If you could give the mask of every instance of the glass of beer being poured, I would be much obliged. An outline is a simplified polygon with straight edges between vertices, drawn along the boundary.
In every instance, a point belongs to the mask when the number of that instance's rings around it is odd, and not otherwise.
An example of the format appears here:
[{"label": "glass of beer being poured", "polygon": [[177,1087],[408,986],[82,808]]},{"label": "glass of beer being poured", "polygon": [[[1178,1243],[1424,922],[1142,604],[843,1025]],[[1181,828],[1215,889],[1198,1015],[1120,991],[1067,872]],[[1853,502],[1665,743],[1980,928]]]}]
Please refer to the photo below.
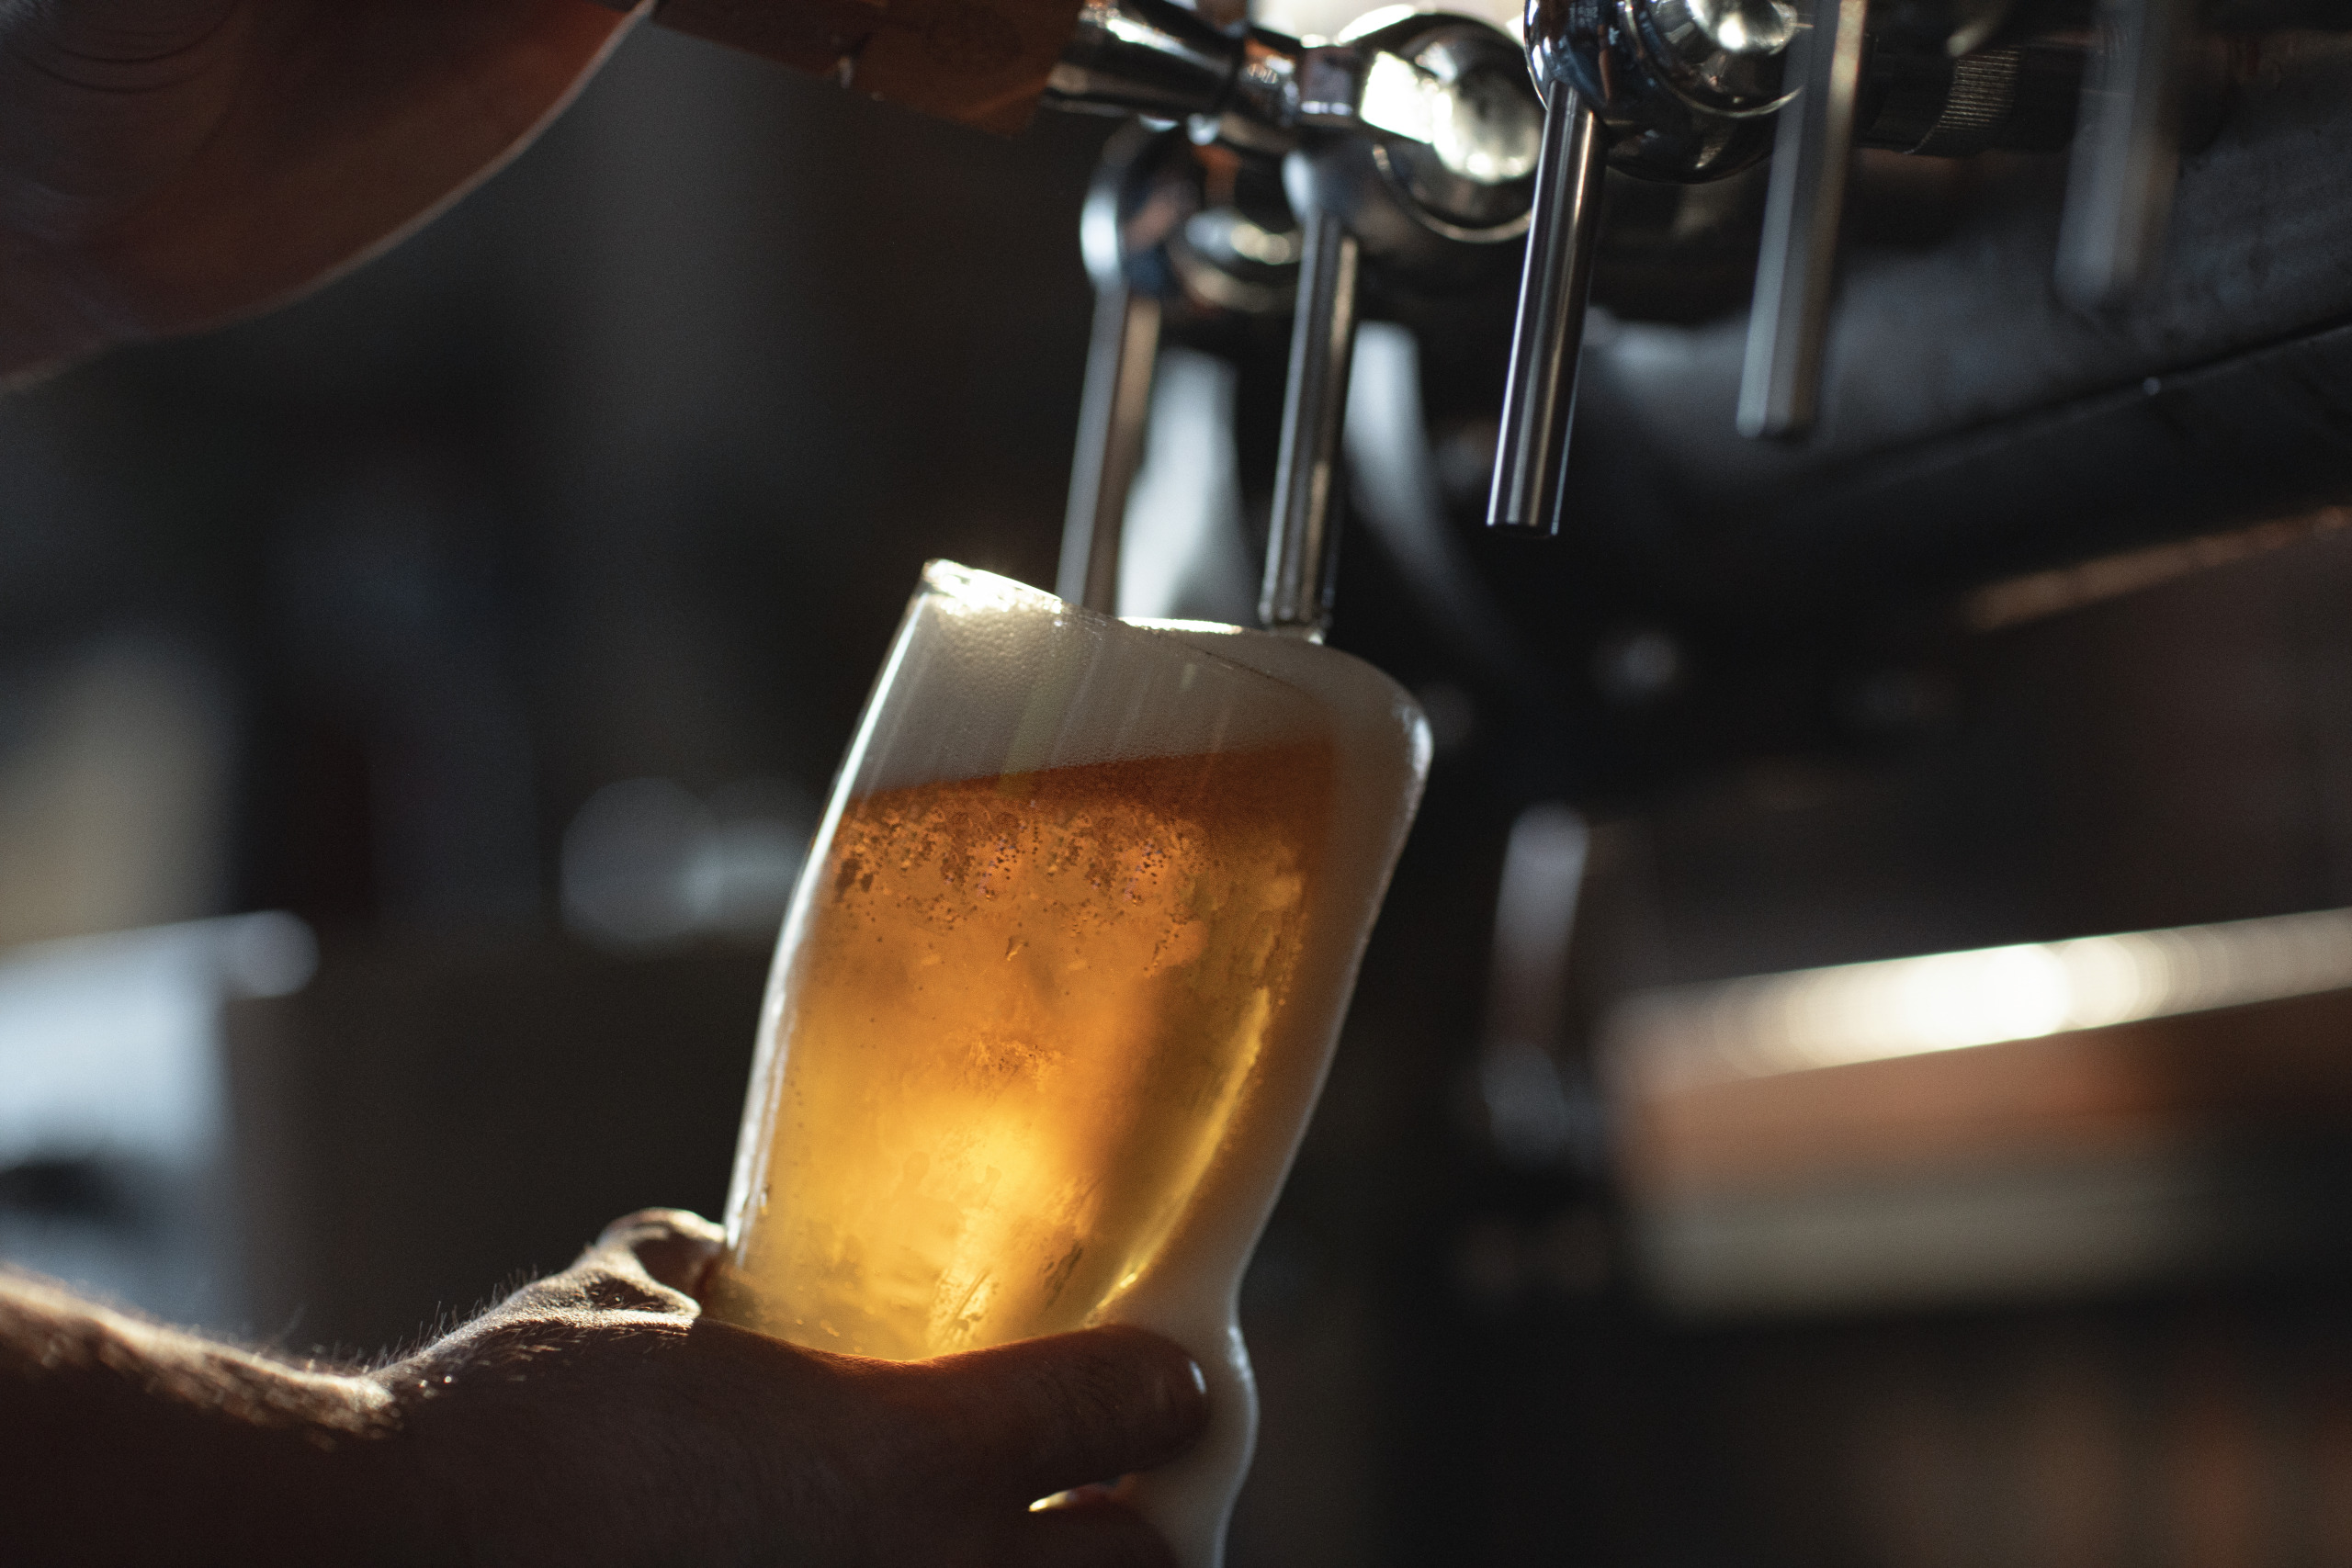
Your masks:
[{"label": "glass of beer being poured", "polygon": [[904,1360],[1114,1321],[1141,1325],[1183,1344],[1207,1374],[1213,1425],[1192,1455],[1135,1482],[1130,1499],[1164,1531],[1186,1568],[1214,1568],[1255,1434],[1256,1396],[1236,1318],[1238,1286],[1322,1082],[1370,927],[1420,793],[1430,751],[1427,726],[1407,692],[1358,659],[1298,638],[1205,624],[1122,622],[993,575],[938,561],[925,570],[849,750],[785,925],[765,1001],[728,1208],[728,1249],[709,1294],[716,1316],[815,1348]]}]

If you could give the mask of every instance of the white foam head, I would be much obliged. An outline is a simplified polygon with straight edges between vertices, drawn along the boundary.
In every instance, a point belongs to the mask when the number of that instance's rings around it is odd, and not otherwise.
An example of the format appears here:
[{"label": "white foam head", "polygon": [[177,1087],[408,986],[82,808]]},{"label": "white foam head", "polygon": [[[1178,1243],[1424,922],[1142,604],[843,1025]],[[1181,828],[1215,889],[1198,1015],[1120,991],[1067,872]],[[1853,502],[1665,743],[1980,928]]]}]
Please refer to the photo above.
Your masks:
[{"label": "white foam head", "polygon": [[[1246,750],[1324,737],[1331,721],[1314,695],[1188,626],[1123,623],[1001,577],[936,560],[927,567],[877,684],[891,699],[871,706],[847,761],[854,795],[921,784],[1145,758]],[[1381,693],[1384,708],[1402,693]]]}]

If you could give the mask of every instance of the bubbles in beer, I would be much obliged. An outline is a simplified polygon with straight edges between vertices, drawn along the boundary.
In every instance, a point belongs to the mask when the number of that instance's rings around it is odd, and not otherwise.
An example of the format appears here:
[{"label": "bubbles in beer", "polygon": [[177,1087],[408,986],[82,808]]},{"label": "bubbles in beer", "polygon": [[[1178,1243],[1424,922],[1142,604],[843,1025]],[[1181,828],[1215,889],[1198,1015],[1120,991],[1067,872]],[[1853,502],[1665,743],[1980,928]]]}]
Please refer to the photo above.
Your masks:
[{"label": "bubbles in beer", "polygon": [[903,1359],[1079,1326],[1127,1274],[1147,1263],[1184,1210],[1283,1021],[1333,809],[1334,750],[1319,740],[1237,751],[1142,759],[880,790],[850,801],[835,829],[787,975],[777,1024],[781,1083],[765,1106],[763,1219],[716,1288],[718,1314],[824,1348]]}]

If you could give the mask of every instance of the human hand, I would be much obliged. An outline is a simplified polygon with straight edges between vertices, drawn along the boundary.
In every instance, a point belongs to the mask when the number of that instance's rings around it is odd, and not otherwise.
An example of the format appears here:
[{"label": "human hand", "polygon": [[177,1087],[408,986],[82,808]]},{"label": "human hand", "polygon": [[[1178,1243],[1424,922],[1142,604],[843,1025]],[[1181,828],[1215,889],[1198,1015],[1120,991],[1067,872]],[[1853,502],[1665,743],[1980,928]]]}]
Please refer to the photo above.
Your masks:
[{"label": "human hand", "polygon": [[210,325],[279,303],[401,238],[521,149],[594,70],[628,23],[591,0],[0,0],[0,379],[21,377],[107,345]]},{"label": "human hand", "polygon": [[806,1350],[701,1317],[694,1293],[721,1246],[718,1228],[690,1214],[654,1211],[618,1221],[574,1267],[529,1287],[456,1334],[373,1375],[399,1404],[413,1495],[436,1499],[435,1517],[413,1521],[428,1540],[469,1541],[475,1563],[561,1562],[571,1568],[656,1562],[1005,1568],[1158,1568],[1172,1559],[1138,1517],[1111,1500],[1031,1512],[1033,1499],[1158,1465],[1189,1447],[1207,1415],[1198,1371],[1177,1347],[1136,1328],[1101,1328],[913,1364],[883,1362]]}]

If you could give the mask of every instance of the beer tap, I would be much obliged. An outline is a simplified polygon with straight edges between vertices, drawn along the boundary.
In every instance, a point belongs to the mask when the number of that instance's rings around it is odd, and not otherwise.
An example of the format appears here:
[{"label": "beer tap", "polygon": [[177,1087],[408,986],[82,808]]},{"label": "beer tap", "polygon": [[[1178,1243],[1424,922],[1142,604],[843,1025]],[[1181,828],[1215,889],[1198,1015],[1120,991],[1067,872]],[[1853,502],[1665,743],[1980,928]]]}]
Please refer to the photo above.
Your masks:
[{"label": "beer tap", "polygon": [[[1164,226],[1181,211],[1177,203],[1156,201],[1156,137],[1116,138],[1092,184],[1080,220],[1081,251],[1097,295],[1056,589],[1060,598],[1105,614],[1116,614],[1121,540],[1129,494],[1141,457],[1162,327],[1163,309],[1158,290],[1129,276],[1130,246],[1148,254],[1165,241]],[[1137,233],[1138,222],[1150,222],[1152,229]],[[1143,199],[1133,199],[1139,184]]]},{"label": "beer tap", "polygon": [[[1479,275],[1482,261],[1525,232],[1543,113],[1510,36],[1471,18],[1423,12],[1313,46],[1259,28],[1225,32],[1170,0],[1091,0],[1049,82],[1044,102],[1058,108],[1182,120],[1195,141],[1218,142],[1248,157],[1288,154],[1283,179],[1304,237],[1261,616],[1268,626],[1318,640],[1328,625],[1338,536],[1336,505],[1349,370],[1366,266],[1408,288],[1442,289]],[[1061,589],[1099,604],[1115,581],[1114,536],[1148,398],[1151,307],[1137,304],[1131,266],[1114,271],[1117,227],[1099,227],[1098,313],[1081,451],[1066,529]]]},{"label": "beer tap", "polygon": [[1300,294],[1294,322],[1260,615],[1265,627],[1320,641],[1328,628],[1337,565],[1338,526],[1332,494],[1340,479],[1340,442],[1360,299],[1362,243],[1337,215],[1311,208],[1305,219]]},{"label": "beer tap", "polygon": [[[1196,139],[1288,159],[1285,176],[1306,240],[1262,608],[1267,624],[1317,637],[1328,621],[1339,433],[1363,275],[1436,275],[1506,238],[1527,237],[1488,519],[1497,527],[1552,535],[1560,527],[1584,316],[1599,236],[1603,169],[1685,184],[1722,178],[1774,156],[1737,416],[1748,435],[1800,437],[1816,418],[1840,211],[1853,149],[1863,144],[1942,156],[2063,146],[2074,117],[2052,105],[2079,83],[2079,50],[2044,37],[1995,46],[2016,0],[1529,0],[1525,54],[1536,97],[1519,76],[1493,70],[1495,30],[1462,18],[1419,15],[1316,46],[1258,29],[1222,31],[1170,0],[1091,0],[1046,96],[1056,107],[1185,119]],[[1146,331],[1131,299],[1097,325],[1104,387]],[[1114,455],[1123,429],[1109,391],[1090,407],[1090,443]],[[1495,150],[1508,141],[1520,163],[1498,176]],[[1450,212],[1465,189],[1484,192],[1476,212]],[[1080,486],[1097,503],[1088,526],[1101,523],[1103,487]],[[2106,0],[2110,5],[2167,6],[2186,0]]]},{"label": "beer tap", "polygon": [[1816,418],[1826,324],[1840,218],[1854,145],[1857,94],[1860,80],[1868,0],[1803,0],[1804,11],[1788,46],[1788,62],[1797,89],[1792,103],[1780,111],[1736,416],[1739,432],[1749,436],[1789,437],[1807,433]]},{"label": "beer tap", "polygon": [[1136,124],[1110,141],[1081,213],[1081,248],[1097,299],[1057,586],[1059,597],[1107,614],[1117,614],[1121,545],[1130,492],[1140,468],[1160,346],[1165,336],[1233,318],[1278,316],[1290,310],[1296,292],[1298,235],[1281,194],[1279,166],[1263,158],[1201,148],[1181,129],[1149,130]]},{"label": "beer tap", "polygon": [[2080,128],[2075,141],[2061,224],[2056,280],[2062,297],[2082,310],[2108,309],[2125,301],[2153,272],[2161,246],[2178,167],[2183,65],[2194,20],[2190,0],[2099,0],[2097,9],[2098,39],[2083,89]]},{"label": "beer tap", "polygon": [[1305,235],[1260,614],[1267,627],[1319,641],[1329,626],[1338,547],[1341,435],[1354,340],[1368,270],[1406,289],[1442,289],[1468,280],[1526,230],[1540,146],[1542,110],[1508,35],[1468,18],[1425,13],[1341,36],[1333,46],[1304,51],[1295,78],[1301,142],[1285,164],[1285,184]]},{"label": "beer tap", "polygon": [[1553,83],[1539,155],[1536,198],[1518,303],[1489,507],[1491,527],[1553,534],[1557,533],[1585,315],[1600,232],[1602,157],[1599,118],[1569,84]]},{"label": "beer tap", "polygon": [[1781,70],[1797,19],[1786,0],[1624,0],[1611,6],[1570,0],[1530,0],[1526,51],[1532,73],[1545,98],[1545,116],[1532,220],[1511,349],[1488,522],[1493,527],[1547,535],[1559,532],[1587,295],[1600,234],[1600,193],[1604,163],[1642,177],[1692,182],[1736,174],[1765,153],[1770,117],[1784,100]]},{"label": "beer tap", "polygon": [[2335,0],[2093,0],[2094,42],[2080,90],[2078,125],[2073,142],[2054,276],[2059,295],[2079,310],[2095,312],[2122,306],[2147,283],[2159,265],[2182,153],[2217,130],[2231,69],[2225,38],[2283,29],[2352,30],[2352,6]]},{"label": "beer tap", "polygon": [[[2040,146],[2047,138],[2046,90],[2025,81],[2022,48],[1980,52],[2008,18],[2012,0],[1893,0],[1873,18],[1870,0],[1798,0],[1804,11],[1787,51],[1793,97],[1780,112],[1736,419],[1743,435],[1791,439],[1809,434],[1818,415],[1826,335],[1846,186],[1857,144],[1935,155],[1962,155],[1998,147]],[[1866,125],[1860,101],[1866,61],[1874,59],[1884,77]]]},{"label": "beer tap", "polygon": [[1935,156],[2057,149],[2072,132],[2081,51],[2063,34],[2014,28],[2011,0],[1530,0],[1526,38],[1531,68],[1547,97],[1544,158],[1512,347],[1488,524],[1548,535],[1559,531],[1582,321],[1599,224],[1601,165],[1640,177],[1697,183],[1737,172],[1770,152],[1772,166],[1738,405],[1737,425],[1749,436],[1803,436],[1817,417],[1839,220],[1854,148],[1864,145]]},{"label": "beer tap", "polygon": [[1297,41],[1261,28],[1224,29],[1174,0],[1086,0],[1072,35],[1047,78],[1042,106],[1072,112],[1138,116],[1169,122],[1193,122],[1236,146],[1279,155],[1293,145],[1298,107],[1295,80],[1302,47]]},{"label": "beer tap", "polygon": [[1162,316],[1160,301],[1117,278],[1108,282],[1096,275],[1097,298],[1080,408],[1078,440],[1055,590],[1058,597],[1104,614],[1118,613],[1118,581],[1125,516],[1134,479],[1141,465],[1151,387],[1158,361]]}]

